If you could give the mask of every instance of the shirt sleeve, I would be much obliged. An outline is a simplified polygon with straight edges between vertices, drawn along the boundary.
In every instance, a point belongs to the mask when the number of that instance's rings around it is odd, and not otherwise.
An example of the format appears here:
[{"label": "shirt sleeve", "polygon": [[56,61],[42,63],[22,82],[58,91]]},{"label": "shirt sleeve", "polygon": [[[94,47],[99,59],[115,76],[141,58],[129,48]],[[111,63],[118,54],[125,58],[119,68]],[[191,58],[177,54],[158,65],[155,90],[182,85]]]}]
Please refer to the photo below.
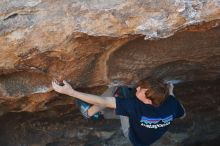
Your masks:
[{"label": "shirt sleeve", "polygon": [[185,109],[182,104],[178,102],[179,103],[177,107],[176,119],[177,118],[179,118],[185,115]]},{"label": "shirt sleeve", "polygon": [[175,109],[175,118],[179,118],[183,116],[184,116],[185,112],[185,109],[181,103],[173,96],[172,96],[175,101],[175,106],[176,104]]},{"label": "shirt sleeve", "polygon": [[116,97],[116,110],[115,108],[116,115],[129,116],[134,112],[134,100],[129,98],[120,98]]}]

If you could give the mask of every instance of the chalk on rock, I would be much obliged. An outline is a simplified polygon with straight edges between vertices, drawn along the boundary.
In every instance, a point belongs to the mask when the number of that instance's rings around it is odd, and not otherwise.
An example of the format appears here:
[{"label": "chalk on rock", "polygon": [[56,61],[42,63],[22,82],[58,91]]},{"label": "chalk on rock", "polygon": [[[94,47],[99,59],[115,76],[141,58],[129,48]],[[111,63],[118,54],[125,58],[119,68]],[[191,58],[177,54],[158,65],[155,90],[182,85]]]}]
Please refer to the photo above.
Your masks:
[{"label": "chalk on rock", "polygon": [[117,86],[123,86],[124,84],[122,81],[118,80],[112,80],[114,81],[107,85],[109,88]]},{"label": "chalk on rock", "polygon": [[177,80],[173,79],[175,80],[165,80],[164,83],[169,84],[177,84],[183,82],[181,80]]}]

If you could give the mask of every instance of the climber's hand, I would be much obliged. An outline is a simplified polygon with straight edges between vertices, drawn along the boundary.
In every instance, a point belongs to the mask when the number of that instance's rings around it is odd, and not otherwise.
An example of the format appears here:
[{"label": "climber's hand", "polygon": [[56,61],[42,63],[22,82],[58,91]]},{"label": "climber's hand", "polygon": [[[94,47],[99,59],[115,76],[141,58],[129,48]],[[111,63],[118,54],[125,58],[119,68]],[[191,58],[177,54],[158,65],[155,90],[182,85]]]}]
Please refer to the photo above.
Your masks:
[{"label": "climber's hand", "polygon": [[60,86],[57,80],[53,80],[55,81],[52,81],[52,86],[55,91],[63,94],[70,95],[73,91],[73,89],[69,83],[67,83],[64,79],[63,82],[64,85],[62,86],[61,84]]}]

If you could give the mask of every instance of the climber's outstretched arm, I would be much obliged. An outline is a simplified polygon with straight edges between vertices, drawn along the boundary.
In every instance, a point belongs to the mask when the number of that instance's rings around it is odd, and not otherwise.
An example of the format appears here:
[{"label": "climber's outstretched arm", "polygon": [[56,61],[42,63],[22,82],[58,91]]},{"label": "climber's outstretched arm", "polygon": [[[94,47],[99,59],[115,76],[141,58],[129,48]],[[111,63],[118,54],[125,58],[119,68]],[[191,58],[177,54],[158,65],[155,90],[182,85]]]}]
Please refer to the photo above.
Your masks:
[{"label": "climber's outstretched arm", "polygon": [[69,83],[68,84],[65,80],[63,81],[64,85],[62,86],[57,83],[57,81],[52,81],[52,86],[54,90],[60,93],[68,95],[84,101],[88,103],[102,106],[112,108],[116,108],[116,101],[114,97],[102,97],[95,95],[85,93],[74,90]]}]

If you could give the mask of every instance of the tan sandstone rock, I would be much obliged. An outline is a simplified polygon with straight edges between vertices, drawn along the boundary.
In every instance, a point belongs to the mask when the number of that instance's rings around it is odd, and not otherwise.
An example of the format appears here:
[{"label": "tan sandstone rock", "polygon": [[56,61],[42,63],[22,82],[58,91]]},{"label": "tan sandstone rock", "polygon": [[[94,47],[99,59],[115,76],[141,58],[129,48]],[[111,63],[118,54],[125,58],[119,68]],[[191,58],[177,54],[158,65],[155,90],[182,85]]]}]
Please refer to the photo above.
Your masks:
[{"label": "tan sandstone rock", "polygon": [[[67,80],[75,87],[91,87],[109,84],[113,79],[121,80],[128,84],[136,82],[143,77],[151,75],[162,80],[169,79],[179,79],[185,82],[201,80],[216,80],[219,76],[219,59],[220,51],[219,46],[220,30],[218,26],[220,22],[220,4],[218,0],[200,1],[202,0],[167,0],[163,1],[157,0],[93,0],[89,1],[85,0],[68,0],[64,1],[56,0],[2,0],[0,5],[0,97],[3,103],[9,103],[6,101],[14,101],[14,104],[18,103],[19,110],[35,110],[43,104],[33,104],[33,109],[28,108],[20,103],[16,101],[33,96],[39,95],[44,104],[50,98],[51,84],[52,79]],[[8,109],[17,109],[13,107]]]}]

